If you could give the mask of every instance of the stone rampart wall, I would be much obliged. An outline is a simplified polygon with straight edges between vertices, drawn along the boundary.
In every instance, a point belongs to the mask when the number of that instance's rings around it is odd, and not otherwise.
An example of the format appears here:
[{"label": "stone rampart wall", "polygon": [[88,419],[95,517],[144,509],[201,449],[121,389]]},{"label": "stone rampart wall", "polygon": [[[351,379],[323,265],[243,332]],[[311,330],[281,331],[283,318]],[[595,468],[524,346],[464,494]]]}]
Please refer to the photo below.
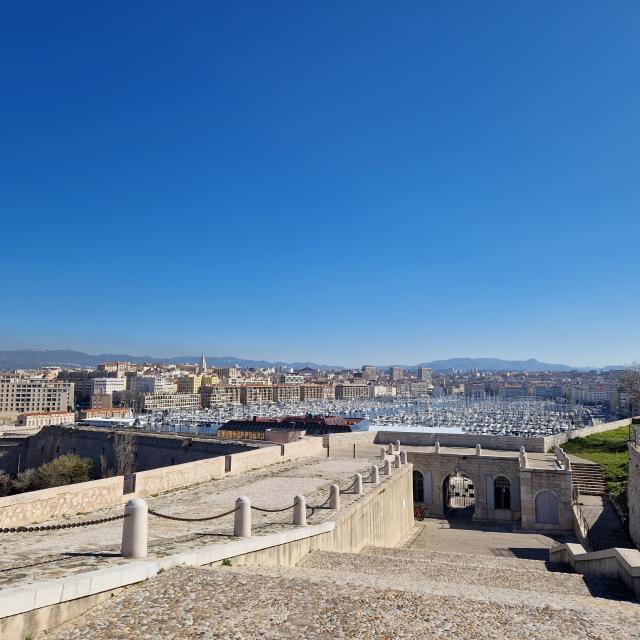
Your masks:
[{"label": "stone rampart wall", "polygon": [[375,440],[375,444],[387,444],[399,440],[405,446],[432,446],[438,441],[442,446],[461,447],[474,447],[478,444],[487,449],[517,451],[523,445],[529,453],[545,453],[545,443],[544,438],[530,438],[510,436],[499,436],[484,434],[431,433],[378,431]]},{"label": "stone rampart wall", "polygon": [[627,494],[629,513],[629,532],[632,539],[638,548],[640,548],[640,447],[630,443],[628,446],[629,456],[629,478]]}]

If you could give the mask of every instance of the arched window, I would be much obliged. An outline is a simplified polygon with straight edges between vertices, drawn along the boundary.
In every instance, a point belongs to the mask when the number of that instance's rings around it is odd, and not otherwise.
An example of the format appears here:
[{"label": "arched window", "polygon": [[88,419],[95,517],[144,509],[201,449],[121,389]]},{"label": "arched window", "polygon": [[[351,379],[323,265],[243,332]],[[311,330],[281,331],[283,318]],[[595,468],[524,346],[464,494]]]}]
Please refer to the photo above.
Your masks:
[{"label": "arched window", "polygon": [[420,471],[414,470],[413,473],[413,498],[414,502],[424,502],[424,476]]},{"label": "arched window", "polygon": [[508,478],[504,476],[499,476],[494,479],[494,509],[504,509],[511,510],[511,503],[510,482]]}]

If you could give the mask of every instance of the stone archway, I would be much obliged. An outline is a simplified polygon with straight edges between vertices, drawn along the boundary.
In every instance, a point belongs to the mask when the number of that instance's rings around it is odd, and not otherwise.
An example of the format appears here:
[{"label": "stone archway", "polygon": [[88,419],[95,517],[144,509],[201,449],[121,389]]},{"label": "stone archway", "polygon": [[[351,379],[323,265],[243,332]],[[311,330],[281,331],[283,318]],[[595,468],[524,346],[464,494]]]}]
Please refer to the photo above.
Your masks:
[{"label": "stone archway", "polygon": [[445,477],[442,487],[443,505],[443,512],[447,513],[453,510],[467,510],[471,515],[475,510],[476,490],[476,486],[472,478],[457,468],[454,472]]}]

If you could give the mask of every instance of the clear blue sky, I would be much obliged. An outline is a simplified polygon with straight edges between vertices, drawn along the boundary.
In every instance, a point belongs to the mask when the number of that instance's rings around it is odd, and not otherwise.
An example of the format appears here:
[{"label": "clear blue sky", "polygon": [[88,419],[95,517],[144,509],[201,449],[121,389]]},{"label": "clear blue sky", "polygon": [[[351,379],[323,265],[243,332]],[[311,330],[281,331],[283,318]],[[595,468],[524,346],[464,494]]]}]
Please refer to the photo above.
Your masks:
[{"label": "clear blue sky", "polygon": [[0,11],[0,201],[2,249],[0,348],[66,348],[159,355],[207,354],[345,364],[415,362],[451,356],[531,357],[577,365],[619,364],[640,357],[638,233],[640,229],[640,5],[637,1],[444,2],[28,2],[4,3]]}]

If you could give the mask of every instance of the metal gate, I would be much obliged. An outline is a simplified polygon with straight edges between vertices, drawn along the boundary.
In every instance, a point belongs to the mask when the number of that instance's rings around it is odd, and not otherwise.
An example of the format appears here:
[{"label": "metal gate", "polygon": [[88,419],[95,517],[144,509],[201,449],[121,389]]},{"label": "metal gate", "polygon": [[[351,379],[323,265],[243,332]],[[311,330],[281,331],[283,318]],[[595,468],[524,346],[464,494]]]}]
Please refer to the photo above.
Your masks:
[{"label": "metal gate", "polygon": [[445,481],[445,508],[463,508],[471,506],[475,504],[475,488],[472,480],[462,475],[450,475]]}]

